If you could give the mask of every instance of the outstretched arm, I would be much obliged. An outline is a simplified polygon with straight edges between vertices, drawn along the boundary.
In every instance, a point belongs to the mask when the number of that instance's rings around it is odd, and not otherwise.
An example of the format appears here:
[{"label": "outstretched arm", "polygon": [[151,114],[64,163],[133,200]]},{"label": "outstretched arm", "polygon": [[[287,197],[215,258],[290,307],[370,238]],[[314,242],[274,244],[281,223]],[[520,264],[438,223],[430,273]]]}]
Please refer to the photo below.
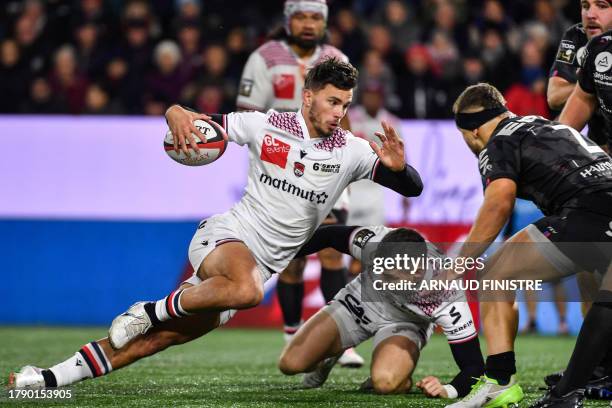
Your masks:
[{"label": "outstretched arm", "polygon": [[330,247],[335,249],[341,253],[350,254],[349,241],[352,232],[359,226],[330,225],[326,226],[325,225],[318,228],[313,235],[300,250],[295,257],[298,258],[318,252],[323,249]]},{"label": "outstretched arm", "polygon": [[580,84],[577,84],[574,89],[567,102],[559,118],[559,122],[572,127],[577,130],[581,131],[596,109],[597,104],[597,100],[594,94],[586,92],[581,86]]},{"label": "outstretched arm", "polygon": [[370,146],[378,156],[379,160],[374,171],[373,180],[379,184],[389,188],[402,195],[407,197],[420,195],[423,188],[423,184],[417,171],[406,163],[405,159],[404,144],[394,128],[383,121],[382,126],[385,133],[377,132],[376,135],[382,142],[381,146],[370,140]]}]

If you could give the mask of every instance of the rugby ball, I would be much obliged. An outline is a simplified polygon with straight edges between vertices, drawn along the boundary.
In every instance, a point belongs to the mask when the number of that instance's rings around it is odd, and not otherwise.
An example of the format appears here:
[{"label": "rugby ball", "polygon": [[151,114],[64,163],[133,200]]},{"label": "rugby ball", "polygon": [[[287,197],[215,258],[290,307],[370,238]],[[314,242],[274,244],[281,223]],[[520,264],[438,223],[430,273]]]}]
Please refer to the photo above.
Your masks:
[{"label": "rugby ball", "polygon": [[213,162],[223,155],[227,147],[228,139],[227,135],[222,127],[214,121],[207,121],[198,119],[194,121],[194,126],[199,130],[200,134],[198,135],[192,133],[200,150],[197,154],[188,143],[188,148],[191,156],[187,156],[182,150],[175,152],[172,132],[168,129],[164,141],[164,148],[168,156],[175,161],[181,164],[189,166],[202,166]]}]

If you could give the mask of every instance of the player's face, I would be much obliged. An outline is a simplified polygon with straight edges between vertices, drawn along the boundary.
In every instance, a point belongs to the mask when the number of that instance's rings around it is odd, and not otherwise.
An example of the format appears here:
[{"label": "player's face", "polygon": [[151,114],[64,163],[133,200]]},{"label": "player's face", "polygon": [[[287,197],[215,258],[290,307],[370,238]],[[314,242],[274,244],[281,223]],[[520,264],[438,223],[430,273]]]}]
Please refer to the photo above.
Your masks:
[{"label": "player's face", "polygon": [[581,0],[581,7],[582,11],[581,15],[582,19],[582,23],[588,39],[607,31],[612,28],[612,7],[607,0]]},{"label": "player's face", "polygon": [[317,137],[325,137],[330,136],[339,125],[341,120],[345,115],[352,100],[353,94],[353,90],[342,90],[328,83],[325,87],[318,91],[304,90],[304,96],[305,114],[317,133]]},{"label": "player's face", "polygon": [[297,12],[291,16],[289,23],[289,28],[293,41],[302,48],[307,49],[313,48],[323,39],[325,32],[326,22],[322,14],[313,12]]}]

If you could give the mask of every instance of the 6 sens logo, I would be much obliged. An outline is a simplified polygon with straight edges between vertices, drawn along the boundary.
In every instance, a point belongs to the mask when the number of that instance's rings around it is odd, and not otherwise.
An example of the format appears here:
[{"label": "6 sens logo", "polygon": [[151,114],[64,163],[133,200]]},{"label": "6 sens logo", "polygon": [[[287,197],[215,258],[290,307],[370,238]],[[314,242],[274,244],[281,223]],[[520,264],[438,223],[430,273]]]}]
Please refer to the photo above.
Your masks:
[{"label": "6 sens logo", "polygon": [[276,139],[269,135],[265,135],[263,139],[262,148],[260,157],[262,161],[274,164],[284,169],[285,169],[289,152],[290,152],[290,145]]}]

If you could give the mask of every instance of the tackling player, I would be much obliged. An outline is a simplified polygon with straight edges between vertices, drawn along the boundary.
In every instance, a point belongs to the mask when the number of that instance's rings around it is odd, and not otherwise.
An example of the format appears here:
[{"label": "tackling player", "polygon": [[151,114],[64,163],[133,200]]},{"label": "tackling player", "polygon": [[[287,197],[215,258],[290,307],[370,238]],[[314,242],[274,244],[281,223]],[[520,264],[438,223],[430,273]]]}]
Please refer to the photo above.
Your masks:
[{"label": "tackling player", "polygon": [[[364,384],[378,394],[407,393],[413,385],[412,374],[417,364],[421,349],[425,346],[433,330],[434,324],[441,327],[447,338],[454,358],[460,371],[449,384],[442,384],[438,378],[429,376],[415,384],[429,397],[454,398],[466,396],[478,377],[484,373],[484,364],[472,315],[464,294],[453,291],[434,291],[424,294],[417,291],[374,291],[362,274],[358,276],[336,295],[333,301],[308,320],[286,347],[280,358],[279,367],[282,372],[288,375],[306,372],[303,383],[307,388],[320,387],[325,381],[343,349],[355,346],[370,338],[375,338],[369,379]],[[372,256],[393,257],[401,252],[416,257],[426,253],[427,258],[441,258],[440,252],[416,231],[404,228],[392,229],[381,226],[368,227],[322,226],[301,250],[300,254],[309,254],[327,245],[361,260],[370,252],[364,250],[367,243],[380,243]],[[437,271],[430,270],[426,272],[422,270],[411,276],[418,276],[418,280],[427,275],[436,276]],[[409,244],[399,248],[389,243]]]},{"label": "tackling player", "polygon": [[[486,274],[504,279],[520,277],[547,281],[585,270],[606,271],[610,262],[610,252],[600,247],[612,241],[609,225],[612,220],[612,159],[599,147],[572,128],[535,116],[517,117],[507,110],[504,98],[497,89],[488,84],[477,84],[466,89],[458,98],[453,107],[457,125],[467,145],[478,157],[484,188],[484,201],[473,226],[458,256],[479,257],[498,235],[510,216],[516,197],[532,200],[546,216],[515,234],[488,260]],[[524,395],[515,377],[516,370],[514,348],[518,319],[512,300],[481,302],[481,314],[488,352],[484,375],[464,400],[450,406],[454,408],[498,407],[519,403]],[[581,390],[610,345],[612,333],[612,309],[606,301],[612,294],[610,282],[605,281],[585,319],[573,355],[562,379],[535,407],[563,407],[581,404],[584,397]],[[578,253],[567,246],[565,242],[590,243],[580,245]]]},{"label": "tackling player", "polygon": [[[551,109],[562,110],[578,81],[578,70],[584,61],[587,42],[594,37],[602,34],[606,28],[612,24],[612,6],[608,0],[581,0],[581,23],[576,24],[567,29],[559,46],[556,58],[552,66],[547,93],[548,102]],[[611,134],[610,122],[605,119],[606,113],[598,106],[588,122],[588,137],[609,153],[607,136]],[[587,397],[599,395],[604,388],[611,389],[608,393],[612,395],[612,382],[609,371],[604,366],[599,366],[590,380],[585,393]],[[577,277],[581,286],[592,287],[600,286],[593,275],[581,273]],[[547,385],[552,386],[558,382],[563,372],[546,376],[545,381]],[[582,305],[583,315],[587,312],[591,302],[583,301]],[[607,358],[612,358],[612,352]],[[583,128],[576,127],[577,131]]]},{"label": "tackling player", "polygon": [[[231,141],[248,147],[250,159],[248,184],[241,200],[228,212],[210,217],[199,224],[189,248],[189,258],[195,271],[194,275],[166,297],[154,302],[139,302],[114,319],[107,338],[87,344],[72,357],[46,370],[26,365],[19,373],[11,373],[8,384],[18,387],[50,387],[67,385],[85,379],[103,375],[172,346],[196,339],[229,320],[236,310],[253,307],[263,299],[263,283],[274,273],[283,270],[328,214],[334,202],[350,182],[368,177],[406,196],[419,195],[423,187],[418,173],[405,162],[403,143],[394,130],[385,124],[381,147],[358,138],[339,127],[340,119],[346,114],[357,79],[357,71],[350,64],[329,58],[314,67],[307,74],[301,111],[295,112],[245,112],[210,116],[194,113],[174,105],[165,113],[177,147],[189,154],[188,145],[198,150],[193,134],[198,132],[192,122],[197,119],[213,120],[222,125]],[[337,173],[321,172],[316,169],[328,166],[338,168]]]},{"label": "tackling player", "polygon": [[[270,109],[281,111],[294,111],[300,108],[302,90],[307,69],[318,61],[331,56],[348,62],[348,58],[339,49],[324,43],[328,13],[328,7],[325,0],[286,0],[284,4],[284,26],[265,43],[251,54],[243,70],[237,101],[238,110],[252,110],[264,112]],[[289,264],[288,268],[279,275],[276,288],[279,302],[283,316],[285,338],[287,342],[298,329],[302,321],[302,305],[304,294],[303,274],[306,263],[306,259],[296,259]],[[341,254],[332,249],[325,249],[318,254],[321,266],[320,286],[325,302],[329,301],[345,285],[347,272]],[[324,223],[329,224],[334,223],[345,224],[348,210],[348,192],[344,192],[336,202]],[[360,367],[364,361],[353,349],[349,349],[340,360],[341,365],[352,367]],[[346,115],[341,124],[344,129],[350,130]]]}]

